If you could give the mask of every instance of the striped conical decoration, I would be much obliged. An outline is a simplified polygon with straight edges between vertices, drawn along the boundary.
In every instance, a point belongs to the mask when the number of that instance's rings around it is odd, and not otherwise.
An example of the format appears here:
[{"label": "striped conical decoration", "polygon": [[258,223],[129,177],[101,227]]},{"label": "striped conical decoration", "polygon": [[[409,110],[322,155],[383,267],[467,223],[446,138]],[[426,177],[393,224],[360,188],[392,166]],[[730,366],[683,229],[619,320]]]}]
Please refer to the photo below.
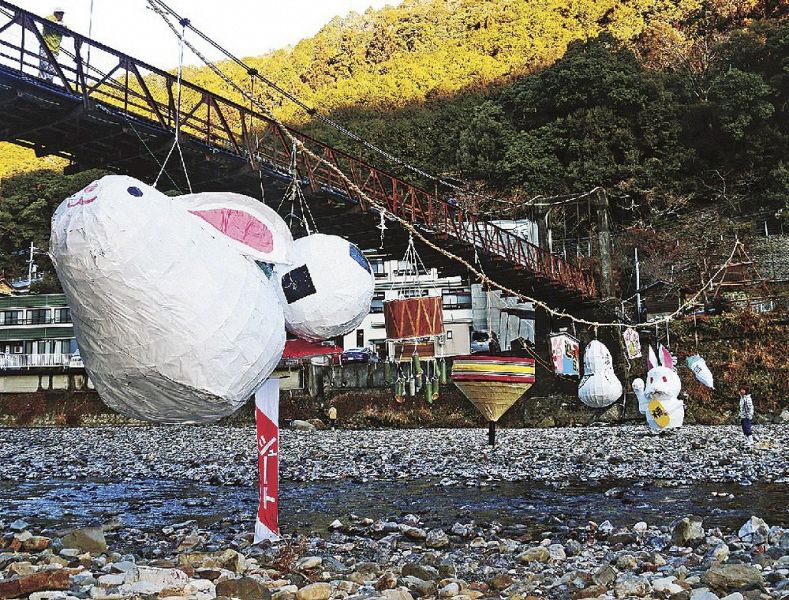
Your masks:
[{"label": "striped conical decoration", "polygon": [[452,380],[462,392],[488,421],[496,422],[535,382],[535,364],[533,359],[514,357],[473,355],[474,356],[455,357],[452,368]]}]

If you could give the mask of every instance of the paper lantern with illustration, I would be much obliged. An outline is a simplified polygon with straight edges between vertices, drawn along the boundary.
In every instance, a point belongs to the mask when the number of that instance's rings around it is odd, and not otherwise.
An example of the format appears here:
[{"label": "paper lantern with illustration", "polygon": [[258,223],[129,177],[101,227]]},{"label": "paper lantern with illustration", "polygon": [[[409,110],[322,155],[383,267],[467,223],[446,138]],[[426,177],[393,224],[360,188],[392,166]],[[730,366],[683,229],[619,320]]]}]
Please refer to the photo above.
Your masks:
[{"label": "paper lantern with illustration", "polygon": [[700,355],[696,354],[697,355],[688,356],[686,360],[686,365],[690,368],[697,380],[707,387],[713,389],[714,389],[714,383],[713,376],[704,359]]},{"label": "paper lantern with illustration", "polygon": [[289,260],[293,242],[280,217],[261,203],[233,194],[194,195],[171,198],[131,177],[105,176],[63,202],[52,216],[50,254],[71,309],[77,341],[86,369],[102,400],[115,410],[132,417],[167,423],[210,422],[232,413],[246,401],[273,370],[280,359],[285,340],[283,313],[272,282],[255,261],[268,263]]},{"label": "paper lantern with illustration", "polygon": [[577,376],[580,374],[579,367],[580,342],[577,338],[565,332],[555,333],[550,335],[550,342],[554,367],[556,375]]},{"label": "paper lantern with illustration", "polygon": [[665,347],[661,346],[658,353],[660,364],[655,364],[655,355],[649,347],[648,361],[649,369],[644,393],[649,402],[646,414],[647,421],[651,429],[658,431],[682,426],[684,418],[684,404],[678,399],[681,389],[681,382],[674,368],[674,360],[670,352]]},{"label": "paper lantern with illustration", "polygon": [[629,327],[624,330],[622,335],[625,348],[626,357],[630,360],[641,357],[642,356],[641,349],[641,345],[638,333],[634,328]]},{"label": "paper lantern with illustration", "polygon": [[614,373],[612,357],[606,346],[597,340],[592,340],[586,347],[584,357],[584,375],[579,384],[578,393],[580,400],[588,406],[597,408],[609,406],[621,397],[623,391],[621,383]]},{"label": "paper lantern with illustration", "polygon": [[294,258],[291,266],[275,267],[277,291],[284,309],[286,328],[292,333],[307,341],[320,341],[343,335],[356,328],[369,312],[374,289],[374,280],[369,262],[355,245],[338,236],[313,234],[294,241]]}]

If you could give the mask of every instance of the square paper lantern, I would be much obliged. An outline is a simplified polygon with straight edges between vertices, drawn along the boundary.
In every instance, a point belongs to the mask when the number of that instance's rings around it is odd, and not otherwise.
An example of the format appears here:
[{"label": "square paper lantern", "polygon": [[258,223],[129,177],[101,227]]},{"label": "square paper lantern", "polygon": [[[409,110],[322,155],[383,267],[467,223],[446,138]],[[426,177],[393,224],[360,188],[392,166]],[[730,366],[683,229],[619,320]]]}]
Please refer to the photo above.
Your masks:
[{"label": "square paper lantern", "polygon": [[550,339],[553,362],[556,375],[579,376],[579,363],[580,343],[578,339],[566,332],[562,332],[555,334],[551,334]]},{"label": "square paper lantern", "polygon": [[625,348],[625,352],[627,359],[632,360],[642,356],[640,339],[636,330],[631,327],[627,327],[622,334]]}]

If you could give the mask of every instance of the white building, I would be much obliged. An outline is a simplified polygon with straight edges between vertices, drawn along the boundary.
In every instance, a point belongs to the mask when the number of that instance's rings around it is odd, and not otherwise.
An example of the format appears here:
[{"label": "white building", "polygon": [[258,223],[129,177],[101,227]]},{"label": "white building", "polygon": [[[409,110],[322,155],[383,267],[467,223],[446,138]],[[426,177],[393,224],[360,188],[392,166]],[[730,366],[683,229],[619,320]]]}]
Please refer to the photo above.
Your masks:
[{"label": "white building", "polygon": [[375,277],[375,291],[370,312],[358,328],[343,337],[343,349],[366,347],[374,349],[380,358],[391,356],[395,353],[394,344],[386,340],[383,306],[384,301],[407,297],[424,296],[442,296],[444,331],[444,335],[435,342],[435,355],[451,356],[470,353],[470,343],[472,327],[472,303],[470,287],[459,277],[439,277],[437,269],[422,270],[416,282],[414,280],[413,267],[402,261],[385,258],[371,254],[367,254]]},{"label": "white building", "polygon": [[44,295],[0,296],[0,371],[4,370],[35,367],[68,367],[77,348],[70,312],[63,294],[48,294]]}]

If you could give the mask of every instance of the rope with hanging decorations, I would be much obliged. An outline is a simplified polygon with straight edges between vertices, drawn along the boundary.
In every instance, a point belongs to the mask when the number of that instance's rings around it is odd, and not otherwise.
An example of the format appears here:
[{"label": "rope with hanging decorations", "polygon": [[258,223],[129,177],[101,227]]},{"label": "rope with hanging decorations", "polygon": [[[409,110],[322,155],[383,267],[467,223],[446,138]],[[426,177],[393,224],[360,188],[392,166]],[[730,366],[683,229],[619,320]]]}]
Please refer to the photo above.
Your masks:
[{"label": "rope with hanging decorations", "polygon": [[[492,279],[465,259],[439,246],[420,232],[416,226],[398,215],[390,211],[382,204],[369,196],[335,165],[307,148],[289,129],[286,125],[236,83],[189,42],[184,40],[188,48],[210,69],[228,85],[266,115],[295,146],[307,156],[333,171],[351,191],[355,193],[371,207],[386,214],[387,218],[398,223],[413,236],[438,253],[455,262],[462,265],[482,283],[525,301],[532,303],[554,317],[568,319],[574,323],[594,327],[606,327],[622,329],[633,325],[622,321],[595,321],[576,316],[563,310],[554,309],[545,302],[517,291]],[[730,265],[733,257],[742,244],[737,238],[730,254],[724,263],[699,290],[673,312],[653,322],[658,324],[667,323],[679,317],[690,307],[694,305],[699,298]],[[151,0],[147,0],[153,11],[159,15],[177,36],[177,30],[164,12]]]}]

